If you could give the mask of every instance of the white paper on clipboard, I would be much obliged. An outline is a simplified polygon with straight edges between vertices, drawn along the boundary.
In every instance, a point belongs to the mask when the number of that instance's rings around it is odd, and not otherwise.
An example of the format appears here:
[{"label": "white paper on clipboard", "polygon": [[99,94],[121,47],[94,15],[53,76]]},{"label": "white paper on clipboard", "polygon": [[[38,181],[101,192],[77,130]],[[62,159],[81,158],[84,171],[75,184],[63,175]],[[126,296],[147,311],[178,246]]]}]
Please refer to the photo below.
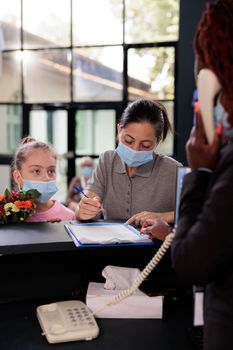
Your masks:
[{"label": "white paper on clipboard", "polygon": [[72,238],[77,240],[80,244],[103,244],[126,243],[151,242],[151,239],[146,235],[141,235],[139,231],[134,228],[133,226],[121,223],[89,223],[85,224],[74,224],[66,225],[66,228],[68,228],[69,232],[73,237]]}]

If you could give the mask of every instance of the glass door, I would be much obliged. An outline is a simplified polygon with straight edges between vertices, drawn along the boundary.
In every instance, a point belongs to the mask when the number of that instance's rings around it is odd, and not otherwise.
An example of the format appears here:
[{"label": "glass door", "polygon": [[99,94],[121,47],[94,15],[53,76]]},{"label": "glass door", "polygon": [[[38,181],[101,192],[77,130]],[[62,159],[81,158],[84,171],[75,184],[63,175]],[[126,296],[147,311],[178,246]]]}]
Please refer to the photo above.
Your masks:
[{"label": "glass door", "polygon": [[82,156],[89,156],[93,158],[97,161],[99,155],[103,152],[107,150],[111,150],[115,149],[116,143],[116,109],[78,109],[75,114],[75,123],[76,127],[75,136],[75,151],[76,157],[75,168],[76,176],[80,176],[80,169],[79,164]]}]

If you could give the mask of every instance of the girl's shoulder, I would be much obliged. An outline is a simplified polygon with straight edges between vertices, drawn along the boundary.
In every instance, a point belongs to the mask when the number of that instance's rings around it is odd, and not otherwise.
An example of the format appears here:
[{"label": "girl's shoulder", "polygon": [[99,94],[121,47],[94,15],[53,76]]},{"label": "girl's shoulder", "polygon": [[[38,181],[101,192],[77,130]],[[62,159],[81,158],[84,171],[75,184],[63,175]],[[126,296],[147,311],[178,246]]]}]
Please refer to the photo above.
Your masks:
[{"label": "girl's shoulder", "polygon": [[52,208],[49,210],[51,210],[50,215],[58,216],[55,218],[59,218],[63,221],[67,220],[71,220],[74,219],[75,215],[73,211],[72,210],[68,208],[59,201],[58,200],[54,200],[54,204]]},{"label": "girl's shoulder", "polygon": [[28,217],[27,222],[46,222],[56,220],[66,221],[67,220],[73,220],[75,216],[74,212],[72,211],[57,200],[53,200],[54,203],[52,207],[47,210],[33,214],[32,216]]}]

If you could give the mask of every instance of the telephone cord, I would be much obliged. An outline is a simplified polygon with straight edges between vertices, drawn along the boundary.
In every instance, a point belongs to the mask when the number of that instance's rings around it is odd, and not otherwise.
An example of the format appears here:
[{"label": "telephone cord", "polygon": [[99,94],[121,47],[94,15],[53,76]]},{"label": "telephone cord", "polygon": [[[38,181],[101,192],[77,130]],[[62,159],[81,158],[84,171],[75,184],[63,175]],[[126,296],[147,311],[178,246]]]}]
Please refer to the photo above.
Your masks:
[{"label": "telephone cord", "polygon": [[175,227],[170,234],[168,234],[165,240],[155,255],[143,270],[137,277],[133,283],[132,286],[120,292],[106,303],[107,306],[114,305],[118,303],[122,300],[134,293],[141,284],[147,277],[151,272],[157,265],[171,245],[175,234]]}]

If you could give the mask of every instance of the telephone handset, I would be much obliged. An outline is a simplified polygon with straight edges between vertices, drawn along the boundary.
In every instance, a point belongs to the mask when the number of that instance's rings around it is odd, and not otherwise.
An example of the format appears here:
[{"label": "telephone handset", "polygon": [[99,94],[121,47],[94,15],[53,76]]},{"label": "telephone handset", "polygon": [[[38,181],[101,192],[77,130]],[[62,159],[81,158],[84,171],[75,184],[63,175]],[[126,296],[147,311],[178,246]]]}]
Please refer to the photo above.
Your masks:
[{"label": "telephone handset", "polygon": [[43,331],[42,335],[45,335],[49,343],[55,343],[72,341],[81,340],[90,340],[97,337],[99,333],[99,329],[95,319],[92,312],[83,302],[76,300],[71,300],[69,301],[63,301],[55,303],[44,305],[37,307],[37,317]]},{"label": "telephone handset", "polygon": [[137,277],[133,283],[132,286],[126,289],[121,291],[115,296],[106,303],[106,306],[109,306],[114,305],[118,303],[122,300],[133,294],[156,266],[162,258],[171,245],[174,237],[176,228],[174,228],[170,234],[169,233],[161,246],[154,256],[143,270]]},{"label": "telephone handset", "polygon": [[201,69],[198,75],[197,82],[198,96],[201,114],[208,143],[212,143],[214,136],[215,132],[214,119],[214,100],[216,96],[222,88],[220,83],[217,77],[214,72],[209,69]]}]

